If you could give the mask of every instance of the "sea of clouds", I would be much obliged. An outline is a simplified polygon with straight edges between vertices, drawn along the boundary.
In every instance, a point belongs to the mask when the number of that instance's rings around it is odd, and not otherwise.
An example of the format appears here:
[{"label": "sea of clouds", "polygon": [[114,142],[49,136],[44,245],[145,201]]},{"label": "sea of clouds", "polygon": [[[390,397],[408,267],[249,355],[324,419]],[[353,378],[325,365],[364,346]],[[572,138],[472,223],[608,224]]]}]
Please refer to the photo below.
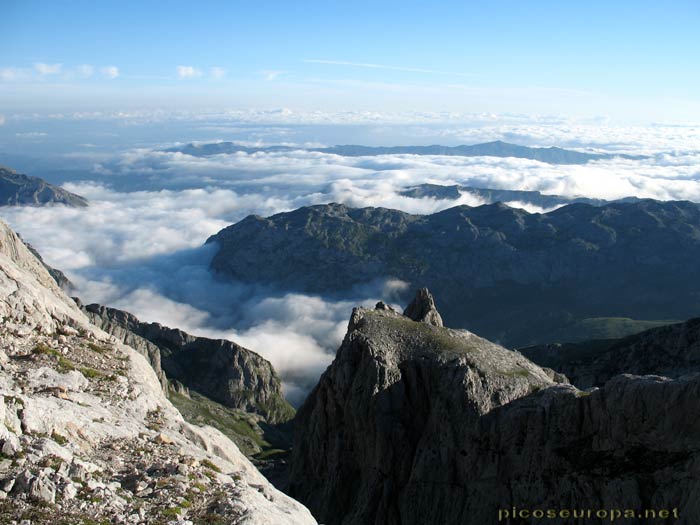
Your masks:
[{"label": "sea of clouds", "polygon": [[[64,155],[65,162],[87,162],[89,176],[65,183],[64,188],[87,197],[89,208],[42,207],[3,208],[2,217],[41,252],[48,263],[66,272],[83,302],[97,302],[128,310],[143,320],[158,322],[199,335],[232,339],[269,359],[280,373],[289,399],[297,405],[330,362],[344,334],[352,308],[385,300],[398,305],[410,296],[410,287],[387,276],[360,288],[322,295],[308,295],[258,284],[223,282],[207,270],[217,246],[204,244],[209,236],[252,213],[265,216],[313,204],[340,202],[352,206],[383,206],[421,215],[461,204],[476,206],[484,203],[468,193],[455,201],[407,198],[398,194],[405,187],[423,183],[468,185],[487,188],[535,190],[550,194],[614,199],[631,196],[669,200],[686,199],[700,202],[700,149],[697,128],[658,126],[622,129],[590,122],[571,129],[570,124],[515,121],[484,126],[448,124],[441,128],[412,125],[416,144],[425,143],[425,137],[445,136],[445,143],[474,143],[486,140],[506,140],[530,145],[575,147],[583,150],[649,154],[645,160],[612,159],[581,165],[561,166],[520,159],[396,155],[375,157],[344,157],[300,150],[280,153],[233,154],[199,158],[163,150],[170,144],[127,146],[115,152],[74,150]],[[269,138],[295,138],[294,127],[270,127]],[[229,122],[202,124],[220,134]],[[258,144],[265,127],[249,131]],[[547,212],[531,206],[525,206],[530,212]]]}]

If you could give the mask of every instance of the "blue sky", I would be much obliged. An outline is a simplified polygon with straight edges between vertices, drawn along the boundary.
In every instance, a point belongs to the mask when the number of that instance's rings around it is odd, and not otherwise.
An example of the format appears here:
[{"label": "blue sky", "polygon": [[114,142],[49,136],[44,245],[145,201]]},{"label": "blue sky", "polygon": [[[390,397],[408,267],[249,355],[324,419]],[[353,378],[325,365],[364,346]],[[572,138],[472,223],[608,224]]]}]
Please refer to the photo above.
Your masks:
[{"label": "blue sky", "polygon": [[582,116],[607,115],[624,120],[700,121],[700,36],[700,2],[692,1],[486,2],[300,2],[60,1],[4,0],[0,5],[0,112],[72,110],[275,108],[329,111],[353,110],[400,111],[509,112]]}]

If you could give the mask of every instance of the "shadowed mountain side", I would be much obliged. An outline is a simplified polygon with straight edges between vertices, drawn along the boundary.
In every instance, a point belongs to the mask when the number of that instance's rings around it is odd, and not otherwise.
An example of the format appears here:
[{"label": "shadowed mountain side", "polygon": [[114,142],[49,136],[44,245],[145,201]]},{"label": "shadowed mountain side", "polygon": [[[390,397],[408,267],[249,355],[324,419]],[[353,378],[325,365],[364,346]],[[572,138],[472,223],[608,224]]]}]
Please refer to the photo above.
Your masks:
[{"label": "shadowed mountain side", "polygon": [[156,370],[162,369],[167,377],[227,407],[260,414],[270,424],[285,422],[293,417],[294,411],[282,395],[280,379],[269,362],[257,354],[230,341],[209,339],[190,335],[180,330],[166,327],[159,324],[142,322],[130,313],[96,304],[84,306],[84,310],[96,325],[135,348],[144,349]]},{"label": "shadowed mountain side", "polygon": [[697,284],[697,262],[700,258],[700,208],[694,203],[645,200],[632,203],[613,203],[598,207],[576,203],[545,214],[532,214],[500,204],[475,207],[457,206],[425,217],[383,208],[354,209],[338,204],[311,206],[265,218],[252,215],[209,238],[220,247],[210,265],[218,274],[242,281],[272,284],[287,289],[318,293],[336,292],[377,278],[392,277],[433,290],[441,303],[437,304],[447,325],[467,328],[512,347],[551,341],[540,337],[592,317],[628,317],[636,319],[685,319],[700,311],[700,288]]},{"label": "shadowed mountain side", "polygon": [[48,183],[40,178],[20,174],[9,168],[0,166],[0,206],[31,205],[61,204],[72,207],[88,207],[88,202],[85,198]]},{"label": "shadowed mountain side", "polygon": [[696,374],[700,371],[700,319],[696,318],[685,322],[654,328],[632,336],[614,340],[596,340],[574,343],[540,345],[521,349],[521,353],[539,365],[548,367],[566,375],[573,384],[580,388],[600,387],[617,374],[628,373],[640,375],[655,374],[676,378]]}]

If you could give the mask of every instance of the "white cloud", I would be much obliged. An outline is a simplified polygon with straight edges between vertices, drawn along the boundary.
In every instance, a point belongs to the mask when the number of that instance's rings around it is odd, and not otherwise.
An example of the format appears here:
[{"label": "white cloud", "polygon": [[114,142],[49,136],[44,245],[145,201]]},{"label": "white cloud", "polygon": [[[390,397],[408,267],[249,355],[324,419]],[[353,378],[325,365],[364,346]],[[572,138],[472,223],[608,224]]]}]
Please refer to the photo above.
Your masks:
[{"label": "white cloud", "polygon": [[418,73],[457,76],[470,76],[463,73],[428,69],[424,68],[388,65],[373,63],[359,62],[336,60],[314,59],[306,59],[302,62],[326,65],[345,66],[359,68],[385,70],[400,71]]},{"label": "white cloud", "polygon": [[25,81],[31,78],[32,75],[32,71],[24,68],[0,68],[0,81],[8,82]]},{"label": "white cloud", "polygon": [[226,74],[226,70],[224,68],[220,67],[212,67],[210,70],[210,74],[211,78],[215,79],[219,79],[223,78]]},{"label": "white cloud", "polygon": [[[148,321],[156,321],[200,335],[232,339],[268,357],[281,373],[287,394],[298,402],[330,360],[344,332],[352,307],[381,299],[395,302],[405,284],[382,280],[335,297],[300,294],[266,287],[217,280],[206,270],[215,246],[201,247],[208,236],[252,213],[265,216],[306,205],[335,201],[354,206],[383,206],[415,213],[432,213],[458,204],[479,205],[481,201],[466,193],[457,201],[406,198],[397,193],[404,187],[421,183],[458,184],[497,188],[539,190],[545,193],[610,198],[629,196],[700,200],[700,155],[692,127],[615,128],[604,123],[579,123],[572,131],[571,122],[544,119],[528,123],[522,116],[502,117],[483,115],[479,126],[428,126],[419,123],[410,128],[413,137],[441,136],[455,141],[476,142],[484,138],[502,139],[512,133],[535,145],[555,145],[559,139],[605,151],[651,152],[653,157],[641,161],[616,159],[577,166],[559,166],[521,159],[477,158],[402,155],[356,158],[301,151],[222,155],[200,158],[148,148],[131,149],[115,155],[92,151],[81,156],[95,165],[94,177],[103,183],[70,183],[64,187],[87,197],[92,204],[86,210],[59,207],[3,209],[3,217],[40,251],[49,263],[68,272],[83,299],[125,308]],[[104,183],[133,187],[133,180],[156,190],[121,192],[105,188]],[[278,109],[276,119],[303,118],[297,113]],[[114,118],[133,119],[131,112]],[[272,118],[273,112],[265,112],[261,118]],[[379,133],[385,126],[371,127]]]},{"label": "white cloud", "polygon": [[4,114],[0,113],[0,126],[3,126],[5,124],[6,120],[6,118]]},{"label": "white cloud", "polygon": [[201,71],[191,66],[181,65],[177,67],[177,74],[180,79],[191,79],[200,77],[203,73]]},{"label": "white cloud", "polygon": [[279,76],[283,74],[283,71],[273,70],[265,70],[260,72],[263,76],[266,81],[272,81],[276,80]]},{"label": "white cloud", "polygon": [[39,62],[34,64],[35,69],[41,76],[47,75],[51,75],[58,74],[62,72],[62,64],[58,63],[54,64],[50,64]]},{"label": "white cloud", "polygon": [[100,69],[100,71],[103,76],[109,79],[114,79],[118,77],[120,73],[119,68],[116,66],[105,66]]},{"label": "white cloud", "polygon": [[19,138],[30,139],[39,139],[47,136],[47,132],[18,132],[14,135]]}]

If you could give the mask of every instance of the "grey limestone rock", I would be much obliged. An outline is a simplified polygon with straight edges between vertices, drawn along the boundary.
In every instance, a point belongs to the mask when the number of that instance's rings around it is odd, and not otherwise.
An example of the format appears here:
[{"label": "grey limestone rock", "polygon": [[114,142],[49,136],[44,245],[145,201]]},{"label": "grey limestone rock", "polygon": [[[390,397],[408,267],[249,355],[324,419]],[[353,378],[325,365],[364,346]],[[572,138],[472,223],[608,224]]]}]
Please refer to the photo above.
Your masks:
[{"label": "grey limestone rock", "polygon": [[178,329],[169,328],[156,323],[144,323],[128,312],[95,304],[84,306],[84,310],[96,325],[147,356],[167,389],[167,380],[175,380],[182,385],[226,406],[260,414],[270,423],[283,422],[293,418],[294,410],[283,397],[280,379],[270,363],[259,355],[231,341],[192,336]]},{"label": "grey limestone rock", "polygon": [[[517,352],[512,352],[469,333],[416,322],[391,311],[355,309],[337,356],[297,414],[289,493],[307,505],[319,521],[331,525],[400,525],[498,523],[498,510],[527,509],[666,509],[678,512],[680,525],[696,524],[700,518],[700,420],[691,415],[700,412],[700,376],[674,380],[657,376],[616,375],[601,388],[582,392],[549,370],[541,369]],[[565,518],[546,522],[569,523]]]},{"label": "grey limestone rock", "polygon": [[427,288],[421,288],[417,293],[413,300],[404,311],[404,315],[417,322],[423,322],[435,326],[442,327],[443,323],[442,319],[435,305],[434,299]]}]

